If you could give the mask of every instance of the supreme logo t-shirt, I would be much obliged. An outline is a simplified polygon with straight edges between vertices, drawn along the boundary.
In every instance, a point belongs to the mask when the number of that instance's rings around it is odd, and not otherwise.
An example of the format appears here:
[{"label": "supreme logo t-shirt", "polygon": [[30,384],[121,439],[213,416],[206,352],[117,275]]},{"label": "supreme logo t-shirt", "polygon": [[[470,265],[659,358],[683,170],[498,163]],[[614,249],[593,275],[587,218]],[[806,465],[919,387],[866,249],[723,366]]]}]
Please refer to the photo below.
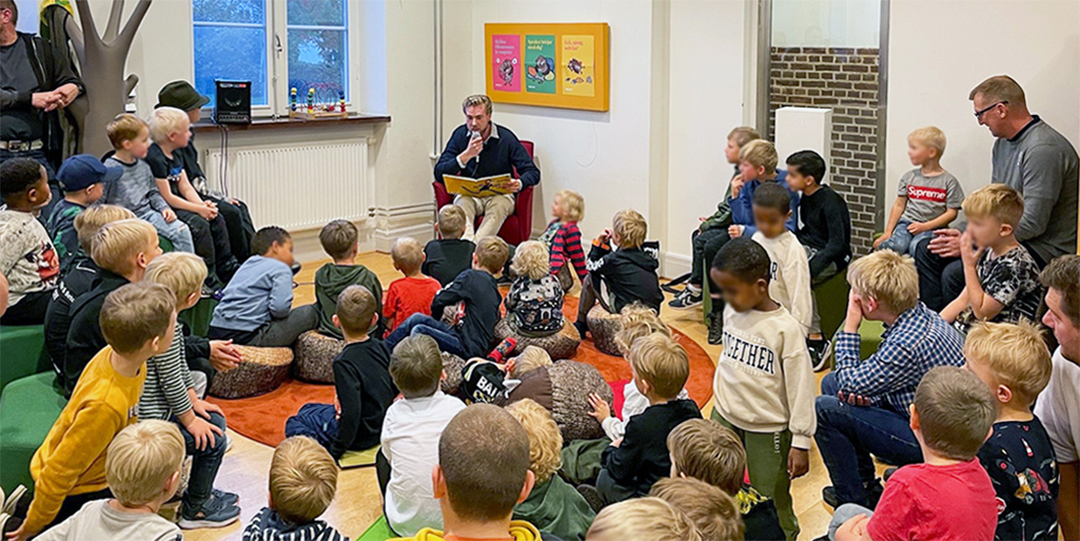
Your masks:
[{"label": "supreme logo t-shirt", "polygon": [[951,173],[944,171],[940,174],[932,176],[925,176],[918,167],[904,174],[901,178],[897,196],[908,198],[906,209],[901,219],[911,222],[925,222],[938,217],[950,208],[960,209],[964,196],[962,188],[959,182]]}]

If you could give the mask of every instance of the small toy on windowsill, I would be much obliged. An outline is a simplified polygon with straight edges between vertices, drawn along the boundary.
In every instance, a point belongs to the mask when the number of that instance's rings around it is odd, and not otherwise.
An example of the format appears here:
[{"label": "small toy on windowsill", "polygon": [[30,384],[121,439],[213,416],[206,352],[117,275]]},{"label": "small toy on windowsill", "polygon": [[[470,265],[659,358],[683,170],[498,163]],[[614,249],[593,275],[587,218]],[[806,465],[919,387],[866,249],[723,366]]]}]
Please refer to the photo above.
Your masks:
[{"label": "small toy on windowsill", "polygon": [[[305,107],[296,107],[297,90],[294,86],[290,91],[290,102],[289,119],[310,120],[332,118],[348,118],[348,113],[345,106],[344,91],[335,91],[324,86],[317,88],[313,86],[308,89]],[[334,101],[335,93],[338,100]]]}]

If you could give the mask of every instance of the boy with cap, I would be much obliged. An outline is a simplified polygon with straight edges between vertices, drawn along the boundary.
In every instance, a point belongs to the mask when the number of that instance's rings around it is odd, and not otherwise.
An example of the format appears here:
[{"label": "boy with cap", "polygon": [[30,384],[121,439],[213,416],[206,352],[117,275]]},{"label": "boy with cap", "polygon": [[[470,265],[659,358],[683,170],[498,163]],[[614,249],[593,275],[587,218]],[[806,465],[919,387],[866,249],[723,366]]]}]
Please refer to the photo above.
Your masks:
[{"label": "boy with cap", "polygon": [[[186,146],[173,151],[174,157],[181,163],[189,181],[202,199],[211,201],[216,204],[218,212],[224,218],[228,235],[230,250],[238,263],[242,263],[251,255],[250,244],[255,231],[247,205],[237,199],[229,197],[218,197],[209,194],[205,175],[198,162],[198,154],[194,140],[196,134],[192,133]],[[209,97],[199,94],[188,81],[178,80],[167,84],[158,92],[158,102],[154,108],[174,107],[187,113],[190,122],[193,126],[200,121],[202,108],[210,102]],[[153,166],[152,158],[155,154],[152,149],[148,154],[147,161]]]},{"label": "boy with cap", "polygon": [[61,274],[65,273],[80,251],[79,239],[74,224],[76,217],[89,206],[97,202],[104,194],[104,183],[117,181],[124,171],[118,167],[107,167],[95,157],[87,154],[78,154],[65,160],[57,174],[57,178],[64,193],[64,198],[54,208],[46,225],[47,230],[60,260]]}]

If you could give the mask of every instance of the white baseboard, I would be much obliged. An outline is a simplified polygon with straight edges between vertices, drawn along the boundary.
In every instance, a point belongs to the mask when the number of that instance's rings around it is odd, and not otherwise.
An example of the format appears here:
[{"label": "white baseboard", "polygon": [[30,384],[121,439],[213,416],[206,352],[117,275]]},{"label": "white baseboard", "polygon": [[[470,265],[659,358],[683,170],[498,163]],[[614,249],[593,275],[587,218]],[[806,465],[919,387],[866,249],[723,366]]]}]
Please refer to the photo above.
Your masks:
[{"label": "white baseboard", "polygon": [[663,252],[661,258],[660,275],[671,278],[676,277],[691,271],[692,263],[692,257],[688,255],[671,252]]},{"label": "white baseboard", "polygon": [[375,209],[375,228],[372,235],[373,243],[372,249],[381,252],[388,253],[396,239],[403,237],[412,237],[425,244],[434,238],[433,221],[435,208],[433,201],[425,203],[392,207],[379,207]]}]

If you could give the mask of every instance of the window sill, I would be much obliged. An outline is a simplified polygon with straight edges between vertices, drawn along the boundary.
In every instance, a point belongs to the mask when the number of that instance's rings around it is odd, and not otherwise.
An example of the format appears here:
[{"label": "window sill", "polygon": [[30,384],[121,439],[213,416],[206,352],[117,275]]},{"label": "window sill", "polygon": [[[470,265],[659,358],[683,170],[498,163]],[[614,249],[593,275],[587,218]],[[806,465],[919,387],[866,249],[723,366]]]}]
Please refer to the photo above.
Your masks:
[{"label": "window sill", "polygon": [[337,117],[306,120],[302,119],[292,119],[284,117],[278,119],[268,118],[256,118],[249,124],[234,124],[218,125],[207,119],[201,120],[192,126],[194,133],[202,133],[215,132],[222,128],[231,131],[241,131],[275,129],[326,127],[326,126],[389,123],[392,118],[388,115],[351,114],[346,118]]}]

